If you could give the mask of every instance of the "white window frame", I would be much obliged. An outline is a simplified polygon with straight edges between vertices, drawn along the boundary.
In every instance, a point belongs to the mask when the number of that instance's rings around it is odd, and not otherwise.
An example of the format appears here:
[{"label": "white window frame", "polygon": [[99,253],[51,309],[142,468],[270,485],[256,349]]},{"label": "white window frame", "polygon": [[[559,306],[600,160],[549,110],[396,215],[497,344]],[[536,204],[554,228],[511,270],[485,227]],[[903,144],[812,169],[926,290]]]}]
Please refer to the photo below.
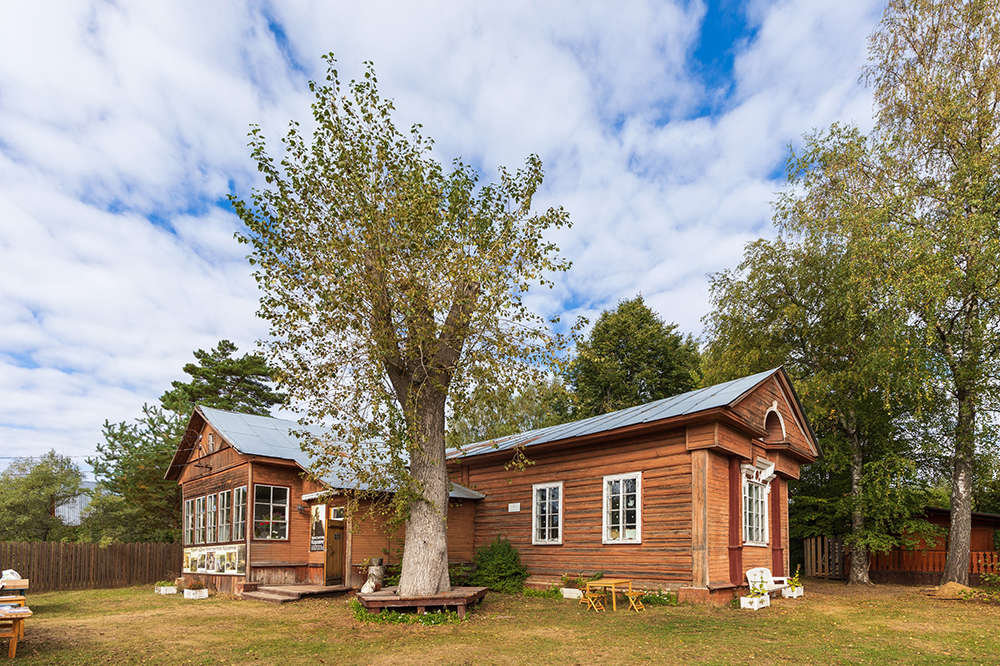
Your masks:
[{"label": "white window frame", "polygon": [[[641,544],[642,524],[642,471],[624,474],[603,476],[602,528],[602,544]],[[636,501],[636,533],[634,538],[627,538],[623,536],[616,538],[611,537],[610,533],[611,527],[608,521],[611,503],[611,496],[608,488],[612,482],[618,481],[623,484],[630,479],[635,481],[636,487],[635,491]],[[618,510],[623,514],[626,509],[620,506]],[[624,516],[622,514],[620,526],[624,524]],[[625,532],[620,528],[620,533]]]},{"label": "white window frame", "polygon": [[206,496],[206,543],[213,543],[217,541],[218,509],[218,504],[217,495],[213,493]]},{"label": "white window frame", "polygon": [[[564,502],[563,481],[535,484],[532,487],[532,545],[561,545],[563,541],[563,510]],[[549,493],[553,488],[558,490],[558,501],[557,524],[556,528],[558,534],[555,539],[549,537],[539,538],[538,534],[542,526],[539,521],[544,517],[539,514],[542,507],[538,501],[538,492],[541,490],[545,491],[546,497],[544,504],[552,501],[549,497]],[[551,525],[545,525],[546,536],[550,533]]]},{"label": "white window frame", "polygon": [[[252,523],[253,528],[252,533],[254,540],[278,541],[286,541],[290,539],[289,530],[289,513],[291,493],[289,487],[269,484],[254,484],[253,518]],[[266,536],[257,536],[257,529],[258,520],[256,516],[258,506],[257,493],[259,488],[269,488],[271,500],[267,504],[272,507],[269,519],[261,522],[273,525],[283,523],[284,525],[284,537],[279,537],[271,536],[273,529],[269,530]],[[284,489],[286,500],[284,507],[284,521],[273,520],[274,515],[273,508],[279,505],[274,504],[273,499],[274,489]]]},{"label": "white window frame", "polygon": [[188,499],[184,501],[184,522],[183,543],[186,545],[193,545],[194,541],[195,526],[194,525],[194,499]]},{"label": "white window frame", "polygon": [[246,539],[247,518],[248,506],[248,489],[246,485],[234,488],[233,515],[233,541],[242,541]]},{"label": "white window frame", "polygon": [[228,542],[232,540],[232,489],[218,493],[218,542]]},{"label": "white window frame", "polygon": [[202,544],[206,543],[205,538],[205,523],[206,515],[205,511],[206,503],[206,497],[195,498],[195,544]]},{"label": "white window frame", "polygon": [[755,465],[741,464],[742,481],[742,532],[744,545],[748,546],[767,547],[770,538],[769,531],[770,504],[769,497],[772,479],[776,478],[774,471],[775,464],[763,458],[758,458]]}]

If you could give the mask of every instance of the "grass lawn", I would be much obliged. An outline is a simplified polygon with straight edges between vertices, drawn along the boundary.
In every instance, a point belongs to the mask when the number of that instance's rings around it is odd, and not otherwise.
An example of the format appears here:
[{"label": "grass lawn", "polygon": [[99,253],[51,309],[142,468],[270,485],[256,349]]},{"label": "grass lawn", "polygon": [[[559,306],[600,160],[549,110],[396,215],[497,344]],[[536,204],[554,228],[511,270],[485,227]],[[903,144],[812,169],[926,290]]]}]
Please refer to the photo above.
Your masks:
[{"label": "grass lawn", "polygon": [[[755,612],[712,606],[649,607],[648,612],[587,613],[575,602],[493,594],[459,626],[363,625],[354,620],[345,598],[307,600],[278,606],[220,596],[200,601],[153,594],[152,588],[29,594],[28,601],[35,614],[27,623],[27,637],[19,644],[16,664],[246,664],[445,664],[735,664],[762,663],[875,664],[1000,664],[1000,606],[925,598],[917,589],[886,585],[857,591],[842,584],[807,580],[805,598],[794,600],[775,599],[771,608]],[[6,640],[0,640],[0,658],[6,654]]]}]

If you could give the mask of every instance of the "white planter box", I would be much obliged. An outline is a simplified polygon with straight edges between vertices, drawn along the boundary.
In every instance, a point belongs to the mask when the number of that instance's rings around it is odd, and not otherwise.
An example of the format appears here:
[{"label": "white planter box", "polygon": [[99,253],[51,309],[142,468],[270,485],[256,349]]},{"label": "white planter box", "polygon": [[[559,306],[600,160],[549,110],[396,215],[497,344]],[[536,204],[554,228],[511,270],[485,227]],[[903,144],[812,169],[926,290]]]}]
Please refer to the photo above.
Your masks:
[{"label": "white planter box", "polygon": [[560,588],[563,598],[568,599],[580,599],[583,595],[583,591],[579,589],[573,588]]},{"label": "white planter box", "polygon": [[176,594],[178,590],[176,586],[155,586],[155,593],[165,595],[170,594]]},{"label": "white planter box", "polygon": [[761,597],[741,597],[740,602],[741,608],[744,609],[756,610],[770,606],[770,599],[769,594]]},{"label": "white planter box", "polygon": [[804,593],[804,588],[801,586],[794,588],[786,588],[782,589],[782,594],[783,598],[795,598],[802,597]]},{"label": "white planter box", "polygon": [[188,589],[184,590],[184,599],[204,599],[208,598],[208,589],[203,589],[193,590]]}]

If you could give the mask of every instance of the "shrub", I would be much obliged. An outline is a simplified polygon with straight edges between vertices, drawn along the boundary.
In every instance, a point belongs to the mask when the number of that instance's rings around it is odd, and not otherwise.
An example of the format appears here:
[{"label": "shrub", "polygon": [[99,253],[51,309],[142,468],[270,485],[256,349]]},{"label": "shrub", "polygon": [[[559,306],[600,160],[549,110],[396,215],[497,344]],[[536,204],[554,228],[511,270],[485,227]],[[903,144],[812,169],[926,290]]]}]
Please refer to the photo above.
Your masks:
[{"label": "shrub", "polygon": [[352,614],[356,620],[363,623],[386,624],[418,624],[426,626],[434,626],[446,624],[459,624],[461,620],[456,613],[451,611],[429,612],[423,614],[411,613],[404,613],[384,608],[381,613],[371,613],[356,599],[351,599],[349,603]]},{"label": "shrub", "polygon": [[525,597],[531,597],[553,599],[562,599],[562,594],[558,585],[553,585],[552,587],[540,590],[531,588],[524,588],[523,593]]},{"label": "shrub", "polygon": [[477,550],[474,556],[475,571],[469,579],[471,585],[484,586],[493,591],[510,594],[520,592],[528,575],[526,567],[521,563],[518,553],[507,538],[497,537],[494,541]]},{"label": "shrub", "polygon": [[664,591],[658,588],[655,592],[648,590],[644,591],[641,601],[644,605],[659,606],[675,606],[679,605],[677,594],[669,591]]}]

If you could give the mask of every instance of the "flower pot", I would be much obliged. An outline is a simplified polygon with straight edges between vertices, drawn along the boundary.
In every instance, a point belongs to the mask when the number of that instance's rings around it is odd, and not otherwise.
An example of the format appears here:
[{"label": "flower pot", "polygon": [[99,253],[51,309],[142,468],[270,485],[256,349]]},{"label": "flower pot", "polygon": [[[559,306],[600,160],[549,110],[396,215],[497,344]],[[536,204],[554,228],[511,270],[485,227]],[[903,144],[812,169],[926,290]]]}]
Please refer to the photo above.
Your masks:
[{"label": "flower pot", "polygon": [[575,588],[560,588],[563,598],[568,599],[580,599],[583,595],[583,591],[579,589]]},{"label": "flower pot", "polygon": [[770,598],[767,594],[761,597],[745,597],[747,596],[740,597],[740,604],[742,609],[756,610],[770,606]]},{"label": "flower pot", "polygon": [[804,588],[801,586],[794,588],[786,588],[782,589],[782,598],[795,598],[802,597],[804,593]]},{"label": "flower pot", "polygon": [[184,599],[206,599],[208,596],[208,589],[199,589],[195,590],[188,589],[184,590]]},{"label": "flower pot", "polygon": [[176,594],[178,590],[176,586],[155,586],[155,593],[163,595],[172,594]]}]

